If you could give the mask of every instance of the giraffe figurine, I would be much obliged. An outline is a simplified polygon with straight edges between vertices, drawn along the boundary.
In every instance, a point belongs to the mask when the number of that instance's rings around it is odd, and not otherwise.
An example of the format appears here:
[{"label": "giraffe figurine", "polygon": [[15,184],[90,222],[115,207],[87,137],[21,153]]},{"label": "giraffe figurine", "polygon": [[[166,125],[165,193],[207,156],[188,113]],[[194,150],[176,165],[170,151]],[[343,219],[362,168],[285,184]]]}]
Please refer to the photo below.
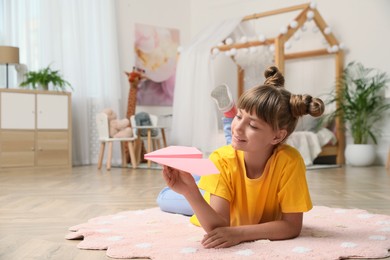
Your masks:
[{"label": "giraffe figurine", "polygon": [[137,94],[139,82],[144,78],[143,74],[141,74],[142,71],[142,73],[146,72],[144,70],[133,67],[133,71],[129,73],[130,72],[125,72],[126,76],[127,75],[130,86],[130,88],[128,98],[127,114],[126,115],[127,118],[131,118],[129,117],[135,114],[135,113],[137,98]]},{"label": "giraffe figurine", "polygon": [[[134,67],[132,72],[125,72],[126,76],[127,75],[130,86],[130,88],[128,98],[127,109],[126,118],[129,118],[128,119],[133,115],[135,115],[136,106],[137,100],[137,96],[138,86],[140,82],[144,77],[143,73],[146,71],[141,69]],[[136,155],[138,162],[140,159],[140,152],[138,146],[139,148],[140,143],[138,141],[136,144]],[[127,162],[130,162],[129,152],[126,146],[124,146],[125,150],[125,154],[127,159]],[[142,147],[142,154],[144,154],[145,150],[143,146]]]}]

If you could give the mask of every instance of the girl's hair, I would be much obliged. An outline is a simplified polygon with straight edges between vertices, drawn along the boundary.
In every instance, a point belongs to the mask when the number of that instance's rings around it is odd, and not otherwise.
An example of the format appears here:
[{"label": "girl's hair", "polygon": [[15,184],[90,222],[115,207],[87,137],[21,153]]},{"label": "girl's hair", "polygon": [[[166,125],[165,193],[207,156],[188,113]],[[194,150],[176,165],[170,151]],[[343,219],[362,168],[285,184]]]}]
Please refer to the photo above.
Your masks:
[{"label": "girl's hair", "polygon": [[294,95],[284,88],[284,77],[277,67],[271,66],[264,73],[266,79],[263,85],[253,87],[245,92],[239,99],[238,102],[237,107],[244,110],[249,113],[256,112],[257,117],[263,120],[271,126],[275,130],[283,129],[287,130],[287,134],[286,138],[293,132],[297,124],[299,116],[300,117],[308,114],[314,117],[322,116],[325,106],[322,100],[318,98],[314,98],[309,95]]}]

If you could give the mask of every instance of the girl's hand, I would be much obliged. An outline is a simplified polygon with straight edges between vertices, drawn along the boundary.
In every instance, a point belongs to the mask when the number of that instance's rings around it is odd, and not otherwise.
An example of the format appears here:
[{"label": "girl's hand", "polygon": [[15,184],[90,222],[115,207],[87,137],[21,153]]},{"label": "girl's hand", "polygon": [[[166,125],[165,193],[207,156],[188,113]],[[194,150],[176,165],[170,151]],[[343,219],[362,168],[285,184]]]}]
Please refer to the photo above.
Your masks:
[{"label": "girl's hand", "polygon": [[194,178],[190,173],[173,168],[164,165],[163,168],[163,175],[164,179],[169,187],[176,192],[185,195],[185,193],[192,192],[196,190],[197,192],[198,188]]},{"label": "girl's hand", "polygon": [[201,243],[205,248],[225,248],[233,246],[238,244],[241,242],[238,238],[239,235],[238,230],[232,227],[219,227],[206,234],[202,240]]}]

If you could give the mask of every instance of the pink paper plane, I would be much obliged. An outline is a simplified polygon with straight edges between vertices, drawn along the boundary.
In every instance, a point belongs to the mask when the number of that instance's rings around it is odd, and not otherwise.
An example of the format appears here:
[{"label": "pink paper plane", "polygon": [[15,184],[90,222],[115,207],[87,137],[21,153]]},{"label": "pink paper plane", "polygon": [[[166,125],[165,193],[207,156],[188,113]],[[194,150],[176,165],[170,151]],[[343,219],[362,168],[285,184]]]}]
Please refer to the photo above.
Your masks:
[{"label": "pink paper plane", "polygon": [[216,167],[211,160],[203,158],[202,153],[198,149],[194,147],[178,146],[169,146],[144,155],[145,159],[164,165],[194,174],[199,176],[211,174],[216,174],[220,172]]},{"label": "pink paper plane", "polygon": [[178,146],[170,146],[165,148],[164,148],[145,154],[145,158],[150,158],[154,157],[163,158],[201,158],[203,157],[202,153],[198,149],[194,147]]}]

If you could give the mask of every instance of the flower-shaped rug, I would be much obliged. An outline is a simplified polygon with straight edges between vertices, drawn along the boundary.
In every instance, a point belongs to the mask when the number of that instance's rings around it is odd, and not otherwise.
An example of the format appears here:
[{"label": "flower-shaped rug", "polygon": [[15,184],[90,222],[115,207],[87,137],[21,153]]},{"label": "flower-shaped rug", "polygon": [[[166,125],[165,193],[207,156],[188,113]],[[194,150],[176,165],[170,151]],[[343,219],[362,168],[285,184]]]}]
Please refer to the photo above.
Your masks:
[{"label": "flower-shaped rug", "polygon": [[180,215],[162,212],[159,208],[154,208],[143,210],[121,212],[116,214],[94,218],[85,223],[71,227],[65,239],[83,239],[76,247],[84,249],[107,250],[108,257],[125,259],[129,258],[172,259],[262,259],[314,259],[377,258],[389,256],[390,242],[390,216],[369,213],[359,209],[341,209],[315,206],[312,210],[304,214],[304,225],[300,236],[294,239],[279,241],[260,240],[253,242],[244,243],[225,249],[204,249],[200,243],[204,233],[203,229],[190,224],[188,217]]}]

